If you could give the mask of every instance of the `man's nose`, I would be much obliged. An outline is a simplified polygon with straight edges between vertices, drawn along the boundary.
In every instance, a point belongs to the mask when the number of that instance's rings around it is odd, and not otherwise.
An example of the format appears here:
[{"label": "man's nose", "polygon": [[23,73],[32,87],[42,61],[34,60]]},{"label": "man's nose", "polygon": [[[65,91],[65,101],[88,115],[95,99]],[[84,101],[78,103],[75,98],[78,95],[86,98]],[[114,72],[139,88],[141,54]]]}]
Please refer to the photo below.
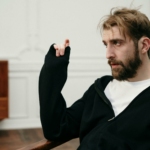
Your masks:
[{"label": "man's nose", "polygon": [[116,57],[115,56],[114,50],[111,46],[107,45],[106,52],[106,58],[109,59]]}]

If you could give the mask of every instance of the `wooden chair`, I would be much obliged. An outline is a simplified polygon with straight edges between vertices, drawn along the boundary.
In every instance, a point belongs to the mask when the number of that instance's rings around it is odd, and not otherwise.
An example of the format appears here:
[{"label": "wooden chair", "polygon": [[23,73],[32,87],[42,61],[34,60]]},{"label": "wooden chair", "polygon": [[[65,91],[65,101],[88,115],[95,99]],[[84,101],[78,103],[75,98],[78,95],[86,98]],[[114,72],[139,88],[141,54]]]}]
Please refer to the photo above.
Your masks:
[{"label": "wooden chair", "polygon": [[0,63],[0,120],[7,118],[8,118],[8,61],[1,60]]},{"label": "wooden chair", "polygon": [[57,141],[49,141],[45,139],[44,139],[40,141],[27,146],[19,149],[17,150],[49,150],[58,146],[68,141],[55,142]]}]

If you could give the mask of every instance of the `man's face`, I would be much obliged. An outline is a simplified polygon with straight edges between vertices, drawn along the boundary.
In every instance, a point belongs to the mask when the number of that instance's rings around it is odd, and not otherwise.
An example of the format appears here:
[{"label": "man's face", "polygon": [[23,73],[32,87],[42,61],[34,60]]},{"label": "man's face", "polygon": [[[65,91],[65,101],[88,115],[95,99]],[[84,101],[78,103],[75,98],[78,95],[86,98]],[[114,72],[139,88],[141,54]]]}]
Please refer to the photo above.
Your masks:
[{"label": "man's face", "polygon": [[123,36],[120,32],[117,26],[115,26],[111,28],[113,29],[111,30],[104,30],[103,33],[103,42],[106,47],[106,58],[108,59],[108,63],[111,67],[113,77],[118,80],[127,80],[136,76],[138,68],[141,66],[142,62],[140,58],[138,48],[135,48],[139,46],[135,46],[134,42],[126,35],[126,37]]}]

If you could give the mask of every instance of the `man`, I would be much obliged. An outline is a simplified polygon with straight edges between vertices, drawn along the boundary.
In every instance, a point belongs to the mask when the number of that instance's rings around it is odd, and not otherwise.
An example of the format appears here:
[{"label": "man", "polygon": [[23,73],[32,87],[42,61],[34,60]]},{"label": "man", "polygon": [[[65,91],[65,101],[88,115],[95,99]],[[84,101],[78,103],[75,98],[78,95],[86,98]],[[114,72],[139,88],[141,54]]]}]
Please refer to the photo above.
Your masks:
[{"label": "man", "polygon": [[60,45],[55,44],[50,47],[50,49],[45,58],[45,62],[41,71],[39,82],[40,110],[41,120],[45,138],[56,141],[67,140],[78,137],[80,138],[80,145],[78,150],[149,150],[150,148],[150,58],[150,22],[147,17],[138,10],[123,8],[110,11],[110,15],[106,17],[104,21],[100,23],[102,31],[102,36],[103,42],[106,47],[106,56],[112,71],[112,76],[104,76],[96,80],[83,95],[83,97],[78,100],[70,107],[66,109],[66,104],[61,92],[67,78],[67,69],[70,53],[69,40],[65,40],[64,44]]}]

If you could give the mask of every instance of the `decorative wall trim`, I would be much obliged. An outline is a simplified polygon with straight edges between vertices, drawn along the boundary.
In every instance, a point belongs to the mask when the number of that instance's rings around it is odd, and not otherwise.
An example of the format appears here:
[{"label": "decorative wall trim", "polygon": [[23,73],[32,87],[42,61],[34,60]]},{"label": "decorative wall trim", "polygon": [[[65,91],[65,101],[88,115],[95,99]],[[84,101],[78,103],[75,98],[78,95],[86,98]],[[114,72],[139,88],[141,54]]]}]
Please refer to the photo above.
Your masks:
[{"label": "decorative wall trim", "polygon": [[[28,87],[29,75],[24,73],[25,74],[21,74],[17,73],[18,74],[10,74],[9,77],[9,118],[27,118],[28,116]],[[24,93],[25,94],[20,94],[20,93]],[[23,109],[19,108],[22,107]],[[23,83],[20,82],[23,81]],[[18,85],[16,84],[19,83]],[[18,79],[18,83],[17,81]],[[19,104],[18,102],[19,100]],[[11,83],[12,82],[14,83]],[[22,84],[24,85],[21,85]],[[22,90],[24,91],[21,91]],[[19,110],[16,110],[17,109]]]},{"label": "decorative wall trim", "polygon": [[39,118],[20,118],[16,119],[6,119],[1,121],[0,124],[0,128],[1,130],[8,129],[16,129],[31,128],[41,128],[41,123]]},{"label": "decorative wall trim", "polygon": [[[77,71],[81,72],[88,71],[96,71],[100,69],[102,70],[106,70],[110,67],[107,64],[107,62],[105,58],[93,56],[89,57],[91,56],[79,56],[81,57],[74,56],[76,57],[71,57],[69,66],[69,70],[72,71]],[[42,63],[42,61],[31,61],[33,62],[29,61],[9,61],[9,70],[10,72],[14,72],[19,71],[19,72],[26,71],[39,71],[41,66],[43,65],[44,59]]]}]

